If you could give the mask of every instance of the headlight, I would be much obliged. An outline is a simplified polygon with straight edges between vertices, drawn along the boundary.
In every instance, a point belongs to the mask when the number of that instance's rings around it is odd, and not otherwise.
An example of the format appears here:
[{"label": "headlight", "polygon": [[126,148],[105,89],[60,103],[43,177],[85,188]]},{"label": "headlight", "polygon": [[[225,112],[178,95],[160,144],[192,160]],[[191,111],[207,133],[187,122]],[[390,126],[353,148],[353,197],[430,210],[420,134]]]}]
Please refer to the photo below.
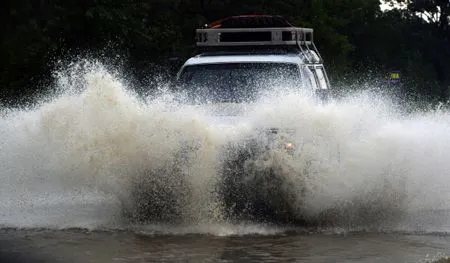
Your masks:
[{"label": "headlight", "polygon": [[285,150],[290,152],[295,150],[295,145],[293,143],[289,142],[285,143]]}]

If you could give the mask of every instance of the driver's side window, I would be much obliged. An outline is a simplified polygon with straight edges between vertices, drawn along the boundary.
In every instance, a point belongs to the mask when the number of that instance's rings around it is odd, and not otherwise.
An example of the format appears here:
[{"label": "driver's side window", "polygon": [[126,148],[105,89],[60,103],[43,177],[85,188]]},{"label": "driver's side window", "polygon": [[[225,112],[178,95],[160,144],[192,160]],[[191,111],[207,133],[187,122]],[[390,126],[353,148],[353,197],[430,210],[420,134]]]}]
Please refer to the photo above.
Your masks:
[{"label": "driver's side window", "polygon": [[322,66],[308,66],[309,69],[312,73],[314,77],[315,87],[319,88],[320,89],[327,89],[328,87],[327,81],[326,79],[324,70]]},{"label": "driver's side window", "polygon": [[322,89],[327,89],[328,87],[327,81],[326,79],[324,70],[322,66],[317,66],[316,69],[316,73],[318,81],[319,84]]},{"label": "driver's side window", "polygon": [[310,87],[313,89],[317,89],[317,84],[315,75],[313,72],[313,68],[308,67],[304,66],[305,67],[300,67],[302,68],[302,72],[304,76],[304,80],[303,82],[306,87],[304,88],[308,88]]}]

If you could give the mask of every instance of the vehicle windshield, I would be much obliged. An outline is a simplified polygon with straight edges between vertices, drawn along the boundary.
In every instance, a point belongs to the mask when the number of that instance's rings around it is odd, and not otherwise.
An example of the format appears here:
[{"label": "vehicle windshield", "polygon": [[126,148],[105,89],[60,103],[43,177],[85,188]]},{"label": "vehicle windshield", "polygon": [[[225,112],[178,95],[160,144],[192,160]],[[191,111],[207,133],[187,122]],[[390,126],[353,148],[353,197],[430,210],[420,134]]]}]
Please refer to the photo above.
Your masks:
[{"label": "vehicle windshield", "polygon": [[300,73],[298,65],[291,63],[274,63],[231,63],[192,65],[185,67],[180,76],[178,82],[178,86],[189,101],[195,103],[236,103],[251,102],[258,98],[263,91],[267,91],[277,87],[288,88],[300,87]]}]

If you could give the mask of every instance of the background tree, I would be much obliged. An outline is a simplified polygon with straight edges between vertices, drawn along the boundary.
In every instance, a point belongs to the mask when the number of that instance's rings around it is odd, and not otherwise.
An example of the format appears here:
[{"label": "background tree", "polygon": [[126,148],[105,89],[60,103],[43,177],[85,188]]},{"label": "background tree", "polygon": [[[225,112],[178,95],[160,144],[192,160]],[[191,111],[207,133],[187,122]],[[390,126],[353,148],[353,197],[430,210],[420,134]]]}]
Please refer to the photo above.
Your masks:
[{"label": "background tree", "polygon": [[428,98],[443,100],[447,99],[450,86],[450,66],[448,62],[450,55],[450,1],[446,0],[389,0],[390,5],[402,5],[406,7],[403,13],[403,17],[401,22],[407,26],[406,32],[410,37],[408,44],[405,46],[413,48],[408,53],[408,64],[402,65],[407,71],[411,75],[410,79],[415,82],[410,85],[410,88],[417,90],[419,94],[424,95]]},{"label": "background tree", "polygon": [[[401,71],[405,83],[403,91],[412,99],[429,101],[446,99],[450,75],[448,59],[450,55],[449,28],[449,1],[439,0],[388,0],[392,4],[405,3],[407,8],[381,12],[378,0],[185,0],[155,0],[149,1],[127,0],[88,0],[84,1],[68,0],[4,0],[0,15],[2,41],[0,47],[0,103],[8,105],[32,101],[35,96],[50,87],[55,61],[69,59],[75,56],[89,56],[122,63],[122,67],[145,88],[148,77],[157,69],[166,65],[170,57],[188,58],[194,50],[195,28],[226,16],[250,13],[266,13],[284,16],[296,25],[314,27],[317,46],[325,60],[332,83],[338,88],[350,86],[361,87],[360,80],[381,79],[392,69]],[[376,85],[383,89],[391,88],[383,82]]]}]

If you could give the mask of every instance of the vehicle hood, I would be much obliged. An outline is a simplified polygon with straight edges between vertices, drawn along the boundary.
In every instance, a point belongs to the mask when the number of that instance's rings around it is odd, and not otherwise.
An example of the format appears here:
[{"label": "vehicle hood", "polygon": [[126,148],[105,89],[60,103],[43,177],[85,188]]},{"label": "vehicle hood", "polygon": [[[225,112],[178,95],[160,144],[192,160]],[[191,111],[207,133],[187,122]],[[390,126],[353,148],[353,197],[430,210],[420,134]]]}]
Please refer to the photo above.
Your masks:
[{"label": "vehicle hood", "polygon": [[221,126],[250,125],[250,119],[247,114],[254,109],[251,104],[237,103],[221,103],[219,104],[210,104],[198,106],[203,113],[207,122],[212,125],[216,126],[219,125]]},{"label": "vehicle hood", "polygon": [[281,129],[278,127],[267,126],[260,123],[256,123],[251,113],[255,110],[254,105],[250,104],[220,103],[222,104],[216,104],[202,105],[201,109],[204,113],[205,120],[210,127],[218,128],[219,129],[229,136],[236,136],[238,138],[252,134],[252,136],[264,134],[266,139],[273,138],[280,135],[285,136],[293,133],[293,129]]},{"label": "vehicle hood", "polygon": [[221,103],[217,104],[209,104],[199,105],[193,106],[202,112],[203,120],[210,126],[228,129],[228,128],[235,129],[235,128],[247,130],[251,130],[266,131],[270,130],[272,132],[282,130],[288,132],[292,132],[292,129],[288,128],[275,127],[271,126],[267,126],[261,123],[256,123],[252,116],[252,112],[256,111],[255,105],[250,103]]}]

